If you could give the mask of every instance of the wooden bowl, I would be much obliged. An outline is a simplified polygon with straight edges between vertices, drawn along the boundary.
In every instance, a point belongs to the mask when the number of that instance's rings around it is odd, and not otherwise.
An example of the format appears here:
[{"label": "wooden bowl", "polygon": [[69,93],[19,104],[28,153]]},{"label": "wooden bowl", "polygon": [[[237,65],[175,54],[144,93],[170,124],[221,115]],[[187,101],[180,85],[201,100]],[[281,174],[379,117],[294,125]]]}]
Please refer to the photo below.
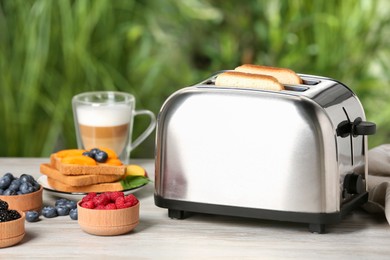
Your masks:
[{"label": "wooden bowl", "polygon": [[20,242],[23,238],[25,234],[25,215],[23,211],[18,210],[18,211],[21,216],[20,218],[15,220],[4,222],[0,222],[0,248],[8,247],[16,244]]},{"label": "wooden bowl", "polygon": [[39,211],[42,209],[43,203],[42,192],[43,194],[43,188],[41,184],[40,190],[31,193],[19,195],[2,195],[1,194],[0,199],[7,202],[9,206],[9,208],[26,212],[27,211],[36,210],[34,211]]},{"label": "wooden bowl", "polygon": [[111,236],[124,234],[129,232],[137,226],[139,222],[139,202],[135,205],[131,207],[122,209],[103,210],[95,209],[90,209],[84,208],[80,206],[80,202],[78,202],[78,222],[82,230],[90,234],[104,236]]}]

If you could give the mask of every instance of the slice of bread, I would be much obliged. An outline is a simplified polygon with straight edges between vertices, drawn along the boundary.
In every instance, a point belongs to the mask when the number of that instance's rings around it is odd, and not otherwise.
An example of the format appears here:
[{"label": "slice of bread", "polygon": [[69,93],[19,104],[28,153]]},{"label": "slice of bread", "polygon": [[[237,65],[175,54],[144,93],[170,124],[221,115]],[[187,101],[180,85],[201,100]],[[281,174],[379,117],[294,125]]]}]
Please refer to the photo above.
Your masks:
[{"label": "slice of bread", "polygon": [[[50,157],[50,165],[64,175],[117,175],[124,176],[126,169],[126,165],[113,165],[101,163],[93,165],[71,164],[67,163],[63,163],[63,159],[68,157],[61,158],[55,155],[57,154],[52,154]],[[86,156],[81,156],[83,157],[87,159]]]},{"label": "slice of bread", "polygon": [[67,192],[86,193],[93,192],[102,193],[100,192],[117,191],[123,191],[123,188],[120,182],[120,181],[113,182],[109,183],[104,183],[96,184],[81,186],[73,186],[65,184],[55,179],[48,177],[47,180],[49,185],[54,189],[58,191]]},{"label": "slice of bread", "polygon": [[61,164],[58,170],[63,174],[66,175],[116,175],[123,176],[125,173],[126,168],[124,165],[120,166],[104,165],[92,165],[84,166],[86,165],[66,164]]},{"label": "slice of bread", "polygon": [[233,71],[228,71],[218,75],[215,81],[215,85],[218,86],[238,88],[249,88],[253,89],[272,90],[278,91],[284,89],[284,86],[277,81],[274,77],[265,75],[252,74],[248,73]]},{"label": "slice of bread", "polygon": [[83,186],[101,183],[114,182],[119,180],[123,177],[120,175],[72,175],[74,176],[69,175],[65,175],[61,173],[50,165],[48,164],[41,164],[40,167],[40,172],[45,175],[52,179],[54,179],[64,184],[72,186]]},{"label": "slice of bread", "polygon": [[243,72],[248,73],[258,74],[271,76],[277,79],[277,81],[283,84],[293,85],[302,84],[302,79],[293,71],[289,69],[285,68],[278,68],[274,67],[264,66],[249,64],[245,64],[235,68],[235,71]]}]

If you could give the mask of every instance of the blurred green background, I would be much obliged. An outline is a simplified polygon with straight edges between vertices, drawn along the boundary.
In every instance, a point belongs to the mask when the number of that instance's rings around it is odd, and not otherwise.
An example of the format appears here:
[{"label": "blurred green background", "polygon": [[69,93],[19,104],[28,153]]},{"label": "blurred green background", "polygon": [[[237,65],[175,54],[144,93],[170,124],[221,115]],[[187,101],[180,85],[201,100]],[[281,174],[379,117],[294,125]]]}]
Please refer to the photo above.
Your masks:
[{"label": "blurred green background", "polygon": [[[352,88],[363,104],[368,120],[376,122],[378,127],[377,134],[369,138],[370,147],[389,141],[390,137],[390,22],[390,2],[385,0],[350,0],[292,1],[274,0],[270,1],[166,0],[0,0],[0,156],[47,156],[55,150],[76,147],[71,101],[72,96],[81,92],[95,90],[116,90],[130,92],[136,96],[138,109],[149,109],[157,114],[164,100],[177,89],[194,84],[210,76],[213,72],[224,69],[231,69],[243,63],[250,63],[290,68],[299,73],[320,75],[337,79]],[[132,157],[154,157],[154,134],[132,152]],[[149,122],[141,118],[136,121],[134,135],[138,135]]]}]

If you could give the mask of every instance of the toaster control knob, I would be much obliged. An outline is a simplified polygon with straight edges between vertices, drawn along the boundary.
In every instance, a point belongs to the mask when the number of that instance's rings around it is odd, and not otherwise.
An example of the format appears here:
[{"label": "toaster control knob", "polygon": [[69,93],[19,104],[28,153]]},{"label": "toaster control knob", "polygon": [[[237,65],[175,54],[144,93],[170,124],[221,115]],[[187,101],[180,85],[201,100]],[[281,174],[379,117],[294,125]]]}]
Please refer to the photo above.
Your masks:
[{"label": "toaster control knob", "polygon": [[364,191],[364,187],[362,177],[361,175],[353,173],[349,173],[351,174],[346,174],[345,176],[343,185],[345,190],[350,194],[359,194],[363,192]]},{"label": "toaster control knob", "polygon": [[353,123],[352,130],[354,136],[363,135],[370,135],[375,134],[376,130],[376,126],[375,123],[364,121],[359,117],[355,119]]},{"label": "toaster control knob", "polygon": [[351,124],[349,120],[345,120],[338,124],[336,131],[337,132],[337,136],[339,136],[343,138],[348,137],[351,133]]}]

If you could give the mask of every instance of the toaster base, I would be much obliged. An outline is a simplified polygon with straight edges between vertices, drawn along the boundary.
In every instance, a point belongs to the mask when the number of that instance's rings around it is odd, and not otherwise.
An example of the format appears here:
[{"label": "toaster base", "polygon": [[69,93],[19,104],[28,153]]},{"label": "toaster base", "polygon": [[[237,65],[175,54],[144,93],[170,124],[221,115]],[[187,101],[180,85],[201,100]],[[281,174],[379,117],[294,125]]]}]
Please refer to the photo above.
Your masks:
[{"label": "toaster base", "polygon": [[190,215],[190,213],[201,213],[223,215],[253,218],[304,223],[309,223],[309,231],[315,233],[325,233],[325,225],[339,223],[345,215],[354,209],[362,205],[368,201],[368,192],[365,192],[354,197],[354,198],[342,205],[339,212],[327,213],[315,213],[295,212],[271,210],[254,208],[220,205],[193,202],[168,199],[166,199],[158,195],[154,195],[155,203],[157,206],[168,209],[168,217],[176,219],[184,219]]}]

